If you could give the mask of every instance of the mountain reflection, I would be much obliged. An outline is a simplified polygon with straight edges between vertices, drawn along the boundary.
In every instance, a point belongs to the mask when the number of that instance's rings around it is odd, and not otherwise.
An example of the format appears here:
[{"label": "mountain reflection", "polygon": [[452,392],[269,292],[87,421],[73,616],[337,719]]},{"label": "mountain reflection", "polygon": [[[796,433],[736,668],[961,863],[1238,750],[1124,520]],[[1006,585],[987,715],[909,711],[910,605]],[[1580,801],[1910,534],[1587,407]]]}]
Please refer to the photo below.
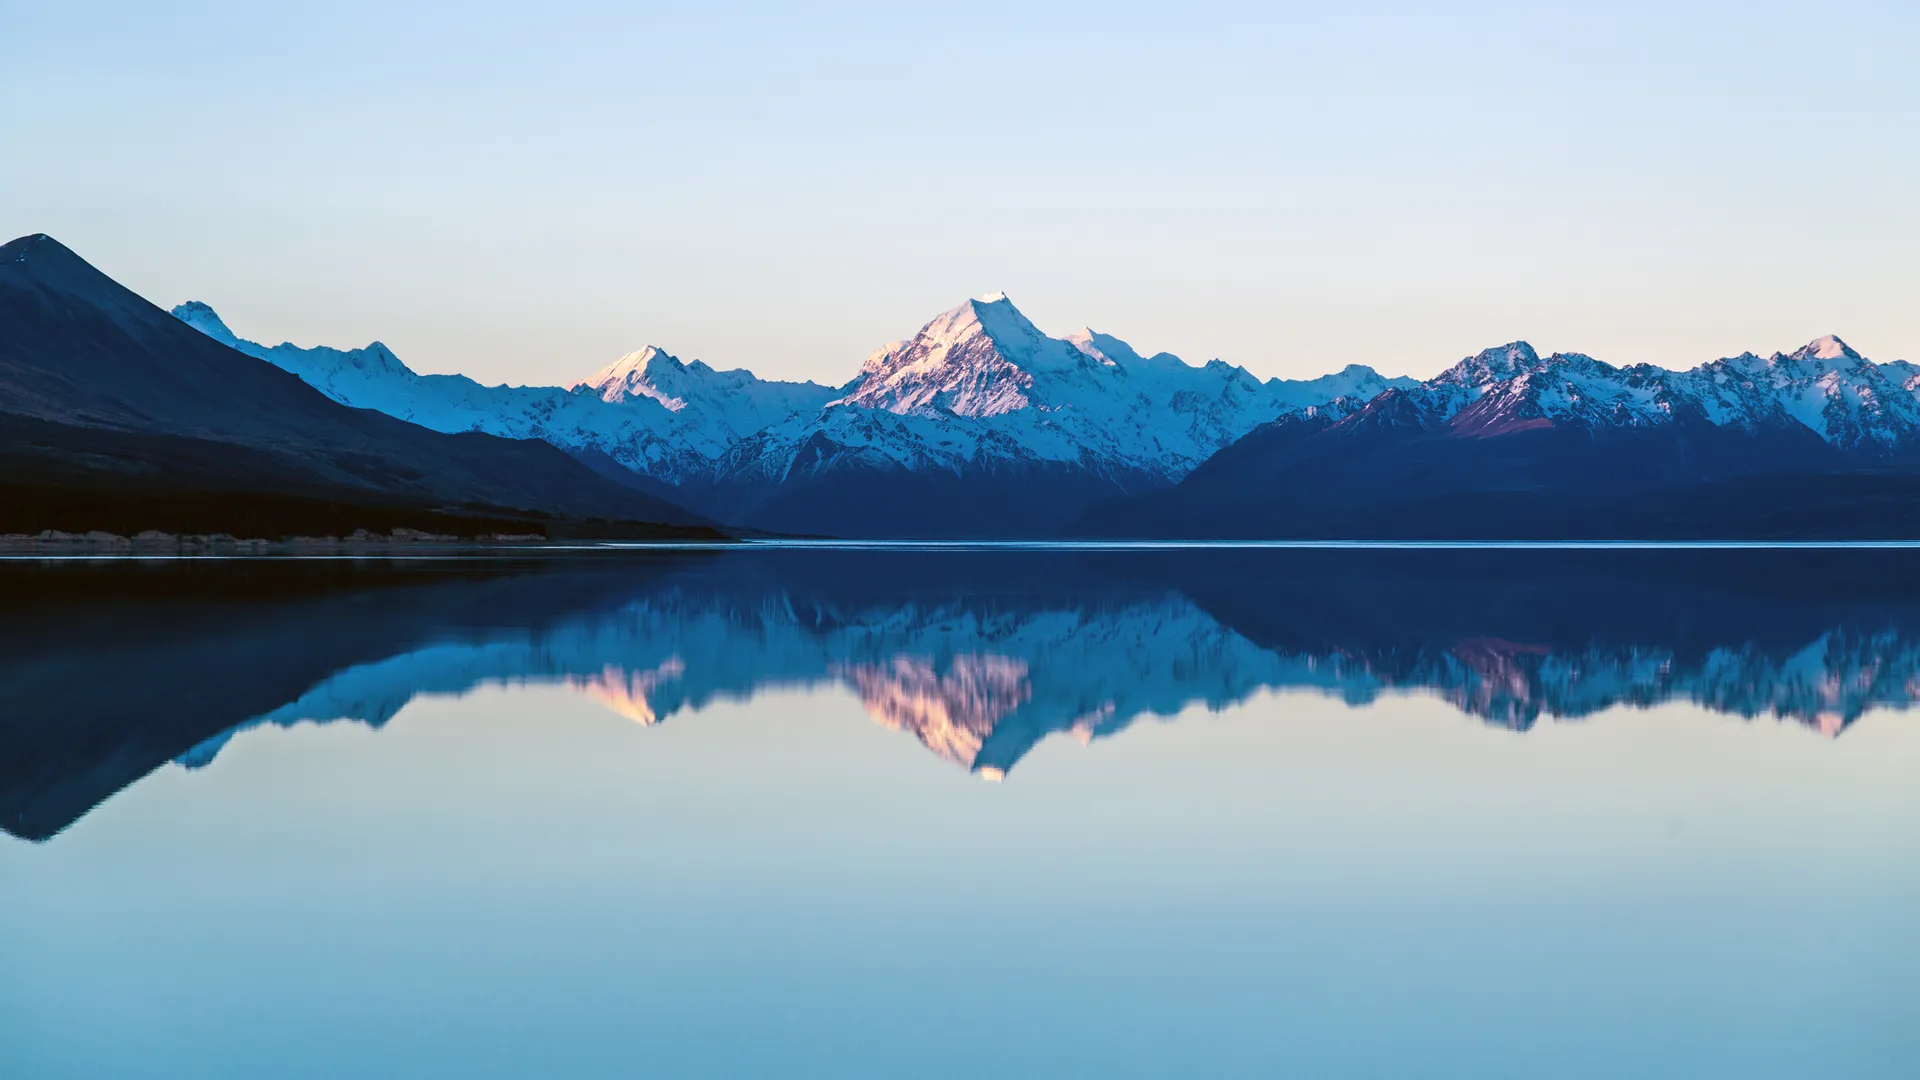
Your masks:
[{"label": "mountain reflection", "polygon": [[1775,717],[1835,736],[1873,707],[1907,707],[1920,687],[1920,610],[1909,551],[1406,551],[950,552],[762,550],[545,559],[8,568],[0,613],[0,825],[23,837],[49,837],[118,789],[168,761],[205,766],[240,729],[311,721],[383,724],[415,698],[497,684],[566,685],[641,725],[671,721],[719,699],[746,700],[769,688],[841,687],[857,696],[875,723],[908,734],[953,765],[997,780],[1045,737],[1109,738],[1143,717],[1170,717],[1196,704],[1217,710],[1264,690],[1302,690],[1363,705],[1387,693],[1435,694],[1469,715],[1515,731],[1613,708],[1681,701],[1748,718]]}]

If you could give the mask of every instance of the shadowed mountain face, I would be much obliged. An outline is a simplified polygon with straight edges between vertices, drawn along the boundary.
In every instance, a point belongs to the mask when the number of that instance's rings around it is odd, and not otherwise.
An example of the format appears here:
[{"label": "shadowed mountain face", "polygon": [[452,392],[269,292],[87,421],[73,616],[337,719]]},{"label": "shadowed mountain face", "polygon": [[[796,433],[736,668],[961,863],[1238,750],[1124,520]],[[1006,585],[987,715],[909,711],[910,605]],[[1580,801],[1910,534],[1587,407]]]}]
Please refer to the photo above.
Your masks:
[{"label": "shadowed mountain face", "polygon": [[1540,358],[1522,341],[1482,353],[1417,386],[1391,388],[1362,404],[1279,416],[1214,455],[1170,489],[1134,495],[1092,508],[1068,531],[1092,536],[1397,539],[1882,539],[1920,536],[1920,379],[1907,363],[1873,364],[1831,337],[1786,355],[1737,357],[1678,372],[1644,365],[1619,370],[1576,353]]},{"label": "shadowed mountain face", "polygon": [[1551,551],[861,552],[766,550],[547,560],[0,565],[0,827],[26,838],[50,837],[116,791],[171,761],[194,767],[213,760],[232,733],[249,726],[352,719],[379,727],[420,694],[461,694],[483,684],[537,682],[571,686],[640,723],[653,724],[774,687],[838,687],[858,698],[875,723],[907,733],[959,768],[999,778],[1046,736],[1110,737],[1144,716],[1171,717],[1196,704],[1218,709],[1263,690],[1301,690],[1363,704],[1385,693],[1430,693],[1491,724],[1524,732],[1542,719],[1578,719],[1616,706],[1681,701],[1748,718],[1774,717],[1834,736],[1872,707],[1905,707],[1920,690],[1920,586],[1910,551]]},{"label": "shadowed mountain face", "polygon": [[[700,519],[668,502],[605,478],[551,445],[475,433],[443,434],[376,412],[345,407],[274,366],[212,340],[130,292],[48,236],[31,236],[0,246],[0,487],[6,494],[0,532],[41,528],[169,528],[172,519],[208,520],[252,506],[251,499],[280,500],[282,516],[315,515],[317,507],[367,506],[461,513],[513,511],[540,516],[699,525]],[[150,521],[123,523],[128,505],[146,507]],[[188,514],[176,505],[197,499],[206,504]]]}]

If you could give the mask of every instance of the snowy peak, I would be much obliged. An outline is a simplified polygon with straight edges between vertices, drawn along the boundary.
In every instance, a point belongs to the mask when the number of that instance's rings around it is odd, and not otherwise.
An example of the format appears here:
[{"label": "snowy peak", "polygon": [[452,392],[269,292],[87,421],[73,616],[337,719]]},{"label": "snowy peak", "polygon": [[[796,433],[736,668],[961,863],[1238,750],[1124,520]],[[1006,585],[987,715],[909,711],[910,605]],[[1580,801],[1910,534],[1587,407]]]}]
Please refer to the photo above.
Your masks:
[{"label": "snowy peak", "polygon": [[199,301],[189,301],[173,308],[170,312],[176,319],[212,338],[230,346],[234,345],[238,339],[210,305]]},{"label": "snowy peak", "polygon": [[681,361],[655,346],[650,345],[625,355],[601,370],[569,387],[573,392],[591,392],[606,402],[616,404],[638,397],[650,398],[677,413],[686,406],[686,399],[662,388],[661,383],[674,387],[687,368]]},{"label": "snowy peak", "polygon": [[173,317],[213,339],[247,355],[266,360],[295,374],[343,403],[360,407],[377,407],[339,397],[326,384],[341,373],[350,370],[378,377],[388,376],[410,379],[418,377],[383,342],[374,341],[359,349],[341,350],[323,346],[304,349],[287,341],[272,347],[237,337],[209,304],[198,301],[188,301],[170,310]]},{"label": "snowy peak", "polygon": [[1372,399],[1390,390],[1411,388],[1420,385],[1419,380],[1408,377],[1386,378],[1368,365],[1348,364],[1338,372],[1306,380],[1271,379],[1265,384],[1277,398],[1290,407],[1304,409],[1342,399],[1353,399],[1355,403],[1342,411],[1341,415],[1354,411]]},{"label": "snowy peak", "polygon": [[1088,327],[1070,333],[1065,340],[1085,355],[1103,363],[1125,366],[1141,363],[1142,358],[1129,344],[1115,337],[1097,332]]},{"label": "snowy peak", "polygon": [[1041,332],[1013,303],[1004,293],[994,293],[970,300],[930,321],[914,340],[930,352],[963,351],[983,340],[1012,362],[1030,361],[1051,350],[1047,346],[1058,344]]},{"label": "snowy peak", "polygon": [[1836,335],[1826,335],[1816,339],[1805,346],[1788,355],[1789,360],[1803,361],[1811,359],[1827,361],[1858,361],[1864,358]]},{"label": "snowy peak", "polygon": [[763,380],[743,369],[720,371],[699,360],[685,362],[655,346],[626,355],[594,375],[568,388],[573,394],[590,396],[612,405],[633,405],[646,398],[676,415],[683,438],[703,440],[717,457],[733,442],[804,413],[815,411],[835,395],[835,390],[812,383],[793,383]]},{"label": "snowy peak", "polygon": [[1491,383],[1509,379],[1540,366],[1540,358],[1532,346],[1524,341],[1518,341],[1486,350],[1464,359],[1436,378],[1433,382],[1449,382],[1468,387],[1483,387]]},{"label": "snowy peak", "polygon": [[964,417],[992,417],[1028,408],[1035,375],[1068,371],[1096,360],[1069,343],[1046,336],[1001,293],[966,302],[932,319],[910,340],[887,347],[870,356],[842,404],[906,414],[945,412]]},{"label": "snowy peak", "polygon": [[[1241,367],[1216,359],[1196,367],[1167,352],[1144,357],[1127,342],[1085,327],[1061,339],[1045,335],[1002,294],[966,301],[931,320],[912,338],[876,351],[843,397],[831,404],[810,430],[784,432],[765,452],[781,460],[757,468],[764,475],[788,475],[815,439],[832,461],[853,454],[868,463],[915,470],[934,467],[961,473],[1008,464],[1055,463],[1111,476],[1146,476],[1174,482],[1212,454],[1263,423],[1347,396],[1368,395],[1398,384],[1356,364],[1339,375],[1301,382],[1261,381]],[[877,422],[874,413],[888,413],[929,427]]]},{"label": "snowy peak", "polygon": [[1682,371],[1643,363],[1620,369],[1580,353],[1556,353],[1543,359],[1523,341],[1487,350],[1404,392],[1380,394],[1347,427],[1445,428],[1458,435],[1494,435],[1535,428],[1570,424],[1592,430],[1662,425],[1684,417],[1746,431],[1804,426],[1833,447],[1877,456],[1920,442],[1920,380],[1911,364],[1874,364],[1832,335],[1764,360],[1751,352]]}]

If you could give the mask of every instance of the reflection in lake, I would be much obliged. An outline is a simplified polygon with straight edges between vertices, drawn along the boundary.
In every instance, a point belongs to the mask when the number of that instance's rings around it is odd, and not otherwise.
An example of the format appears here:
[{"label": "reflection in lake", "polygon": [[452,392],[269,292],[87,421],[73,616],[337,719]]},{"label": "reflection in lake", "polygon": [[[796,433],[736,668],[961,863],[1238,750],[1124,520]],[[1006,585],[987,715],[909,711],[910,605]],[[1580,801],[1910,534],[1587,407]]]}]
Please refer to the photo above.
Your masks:
[{"label": "reflection in lake", "polygon": [[[182,977],[197,1017],[245,1007],[253,986],[288,1000],[352,986],[387,1012],[326,1015],[380,1035],[329,1043],[290,1007],[213,1056],[237,1070],[295,1075],[538,1075],[553,1060],[569,1075],[780,1073],[965,1075],[997,1040],[991,1072],[1489,1075],[1900,1075],[1920,1045],[1894,1016],[1917,988],[1915,935],[1900,911],[1920,882],[1910,770],[1920,753],[1906,710],[1920,687],[1920,585],[1908,551],[755,551],[491,559],[0,566],[0,828],[0,875],[24,884],[0,918],[45,932],[0,940],[0,969],[23,974],[0,997],[0,1045],[34,1048],[35,1075],[130,1075],[111,1049],[59,1034],[118,1020],[102,986]],[[453,974],[478,947],[516,957],[511,980],[568,1006],[529,1029],[525,1003],[467,1001]],[[127,1037],[155,1075],[223,1075],[187,1045],[197,1019]],[[152,916],[200,943],[185,973],[147,936],[86,957],[77,943]],[[433,1022],[520,1030],[511,1050],[406,1025],[431,998]],[[1101,1025],[1115,986],[1132,988],[1123,1029],[1079,1039],[1035,1024]],[[1848,1000],[1851,1013],[1822,1027],[1783,1023],[1793,1000]],[[599,904],[676,912],[652,939]],[[1493,1024],[1474,996],[1530,1016],[1533,1037]],[[599,1016],[611,997],[645,1005],[660,1022]],[[387,930],[335,923],[358,904],[385,912]],[[219,925],[250,925],[247,951],[222,952]],[[267,975],[241,956],[300,955]],[[500,940],[521,932],[550,942],[543,953]],[[299,952],[308,931],[330,942],[328,955]],[[611,729],[551,719],[592,712]],[[298,1069],[271,1050],[307,1046]],[[937,996],[909,1009],[900,987]],[[1795,922],[1814,903],[1837,917]]]},{"label": "reflection in lake", "polygon": [[0,823],[21,836],[47,837],[111,792],[106,771],[133,764],[204,766],[238,730],[344,719],[379,727],[419,695],[462,694],[491,683],[565,685],[644,725],[773,688],[836,685],[856,693],[874,722],[912,735],[945,761],[991,778],[1003,777],[1042,738],[1065,733],[1085,743],[1199,703],[1217,710],[1264,690],[1310,690],[1361,706],[1387,693],[1428,693],[1485,722],[1524,732],[1544,718],[1574,720],[1617,706],[1682,701],[1742,717],[1782,719],[1834,737],[1873,707],[1906,708],[1920,690],[1920,612],[1905,551],[1489,551],[940,552],[790,550],[520,561],[104,567],[13,568],[15,617],[0,682],[16,763],[0,793]]}]

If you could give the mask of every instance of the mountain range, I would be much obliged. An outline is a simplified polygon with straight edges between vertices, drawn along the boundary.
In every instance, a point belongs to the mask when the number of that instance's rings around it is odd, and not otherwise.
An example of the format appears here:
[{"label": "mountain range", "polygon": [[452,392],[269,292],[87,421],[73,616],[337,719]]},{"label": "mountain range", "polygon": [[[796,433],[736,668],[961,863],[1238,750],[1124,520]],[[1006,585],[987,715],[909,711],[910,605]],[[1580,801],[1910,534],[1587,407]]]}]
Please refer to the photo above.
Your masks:
[{"label": "mountain range", "polygon": [[1847,538],[1915,535],[1920,517],[1920,366],[1870,362],[1835,336],[1765,358],[1748,353],[1680,371],[1644,364],[1618,368],[1580,353],[1541,355],[1523,341],[1485,350],[1426,380],[1387,377],[1359,364],[1313,380],[1262,380],[1221,360],[1193,366],[1167,353],[1144,357],[1117,337],[1088,330],[1050,338],[999,294],[966,302],[873,354],[841,387],[764,381],[745,371],[720,372],[649,347],[567,387],[484,387],[458,376],[417,376],[377,343],[351,353],[238,340],[204,303],[181,305],[175,316],[231,346],[284,367],[344,403],[380,409],[436,428],[545,439],[575,453],[607,458],[661,485],[653,489],[712,519],[774,531],[865,536],[1396,538]]},{"label": "mountain range", "polygon": [[208,304],[192,302],[175,307],[174,316],[224,344],[287,370],[343,404],[375,409],[442,431],[480,431],[516,438],[540,438],[580,455],[612,461],[662,486],[651,488],[719,521],[773,531],[887,536],[1048,535],[1100,501],[1171,486],[1212,455],[1271,418],[1365,398],[1414,380],[1384,378],[1362,365],[1309,381],[1262,380],[1221,360],[1195,367],[1167,353],[1143,358],[1121,340],[1086,329],[1061,340],[1042,333],[999,294],[965,302],[870,356],[853,379],[838,387],[763,380],[746,371],[719,371],[648,346],[567,387],[486,387],[462,376],[416,374],[378,342],[350,351],[255,343],[236,337]]},{"label": "mountain range", "polygon": [[545,442],[470,432],[444,434],[376,410],[347,407],[296,377],[194,331],[109,278],[50,237],[35,234],[0,246],[0,533],[63,530],[241,532],[256,536],[345,533],[370,524],[457,533],[544,532],[563,523],[625,526],[621,535],[719,536],[698,515],[597,472]]},{"label": "mountain range", "polygon": [[182,303],[169,318],[47,237],[34,235],[0,247],[0,448],[14,498],[0,532],[63,527],[74,514],[128,525],[188,502],[217,517],[240,505],[304,520],[427,514],[427,524],[482,520],[553,533],[553,520],[651,522],[665,527],[884,538],[1743,539],[1887,539],[1920,535],[1920,366],[1871,362],[1834,336],[1764,358],[1750,353],[1679,370],[1643,364],[1618,368],[1577,352],[1541,355],[1523,341],[1485,350],[1426,380],[1386,376],[1358,364],[1312,380],[1263,380],[1218,359],[1197,365],[1090,330],[1049,337],[999,293],[967,301],[872,354],[843,385],[771,381],[644,347],[567,386],[486,386],[460,375],[419,375],[379,341],[354,350],[260,344],[237,337],[206,303]]}]

